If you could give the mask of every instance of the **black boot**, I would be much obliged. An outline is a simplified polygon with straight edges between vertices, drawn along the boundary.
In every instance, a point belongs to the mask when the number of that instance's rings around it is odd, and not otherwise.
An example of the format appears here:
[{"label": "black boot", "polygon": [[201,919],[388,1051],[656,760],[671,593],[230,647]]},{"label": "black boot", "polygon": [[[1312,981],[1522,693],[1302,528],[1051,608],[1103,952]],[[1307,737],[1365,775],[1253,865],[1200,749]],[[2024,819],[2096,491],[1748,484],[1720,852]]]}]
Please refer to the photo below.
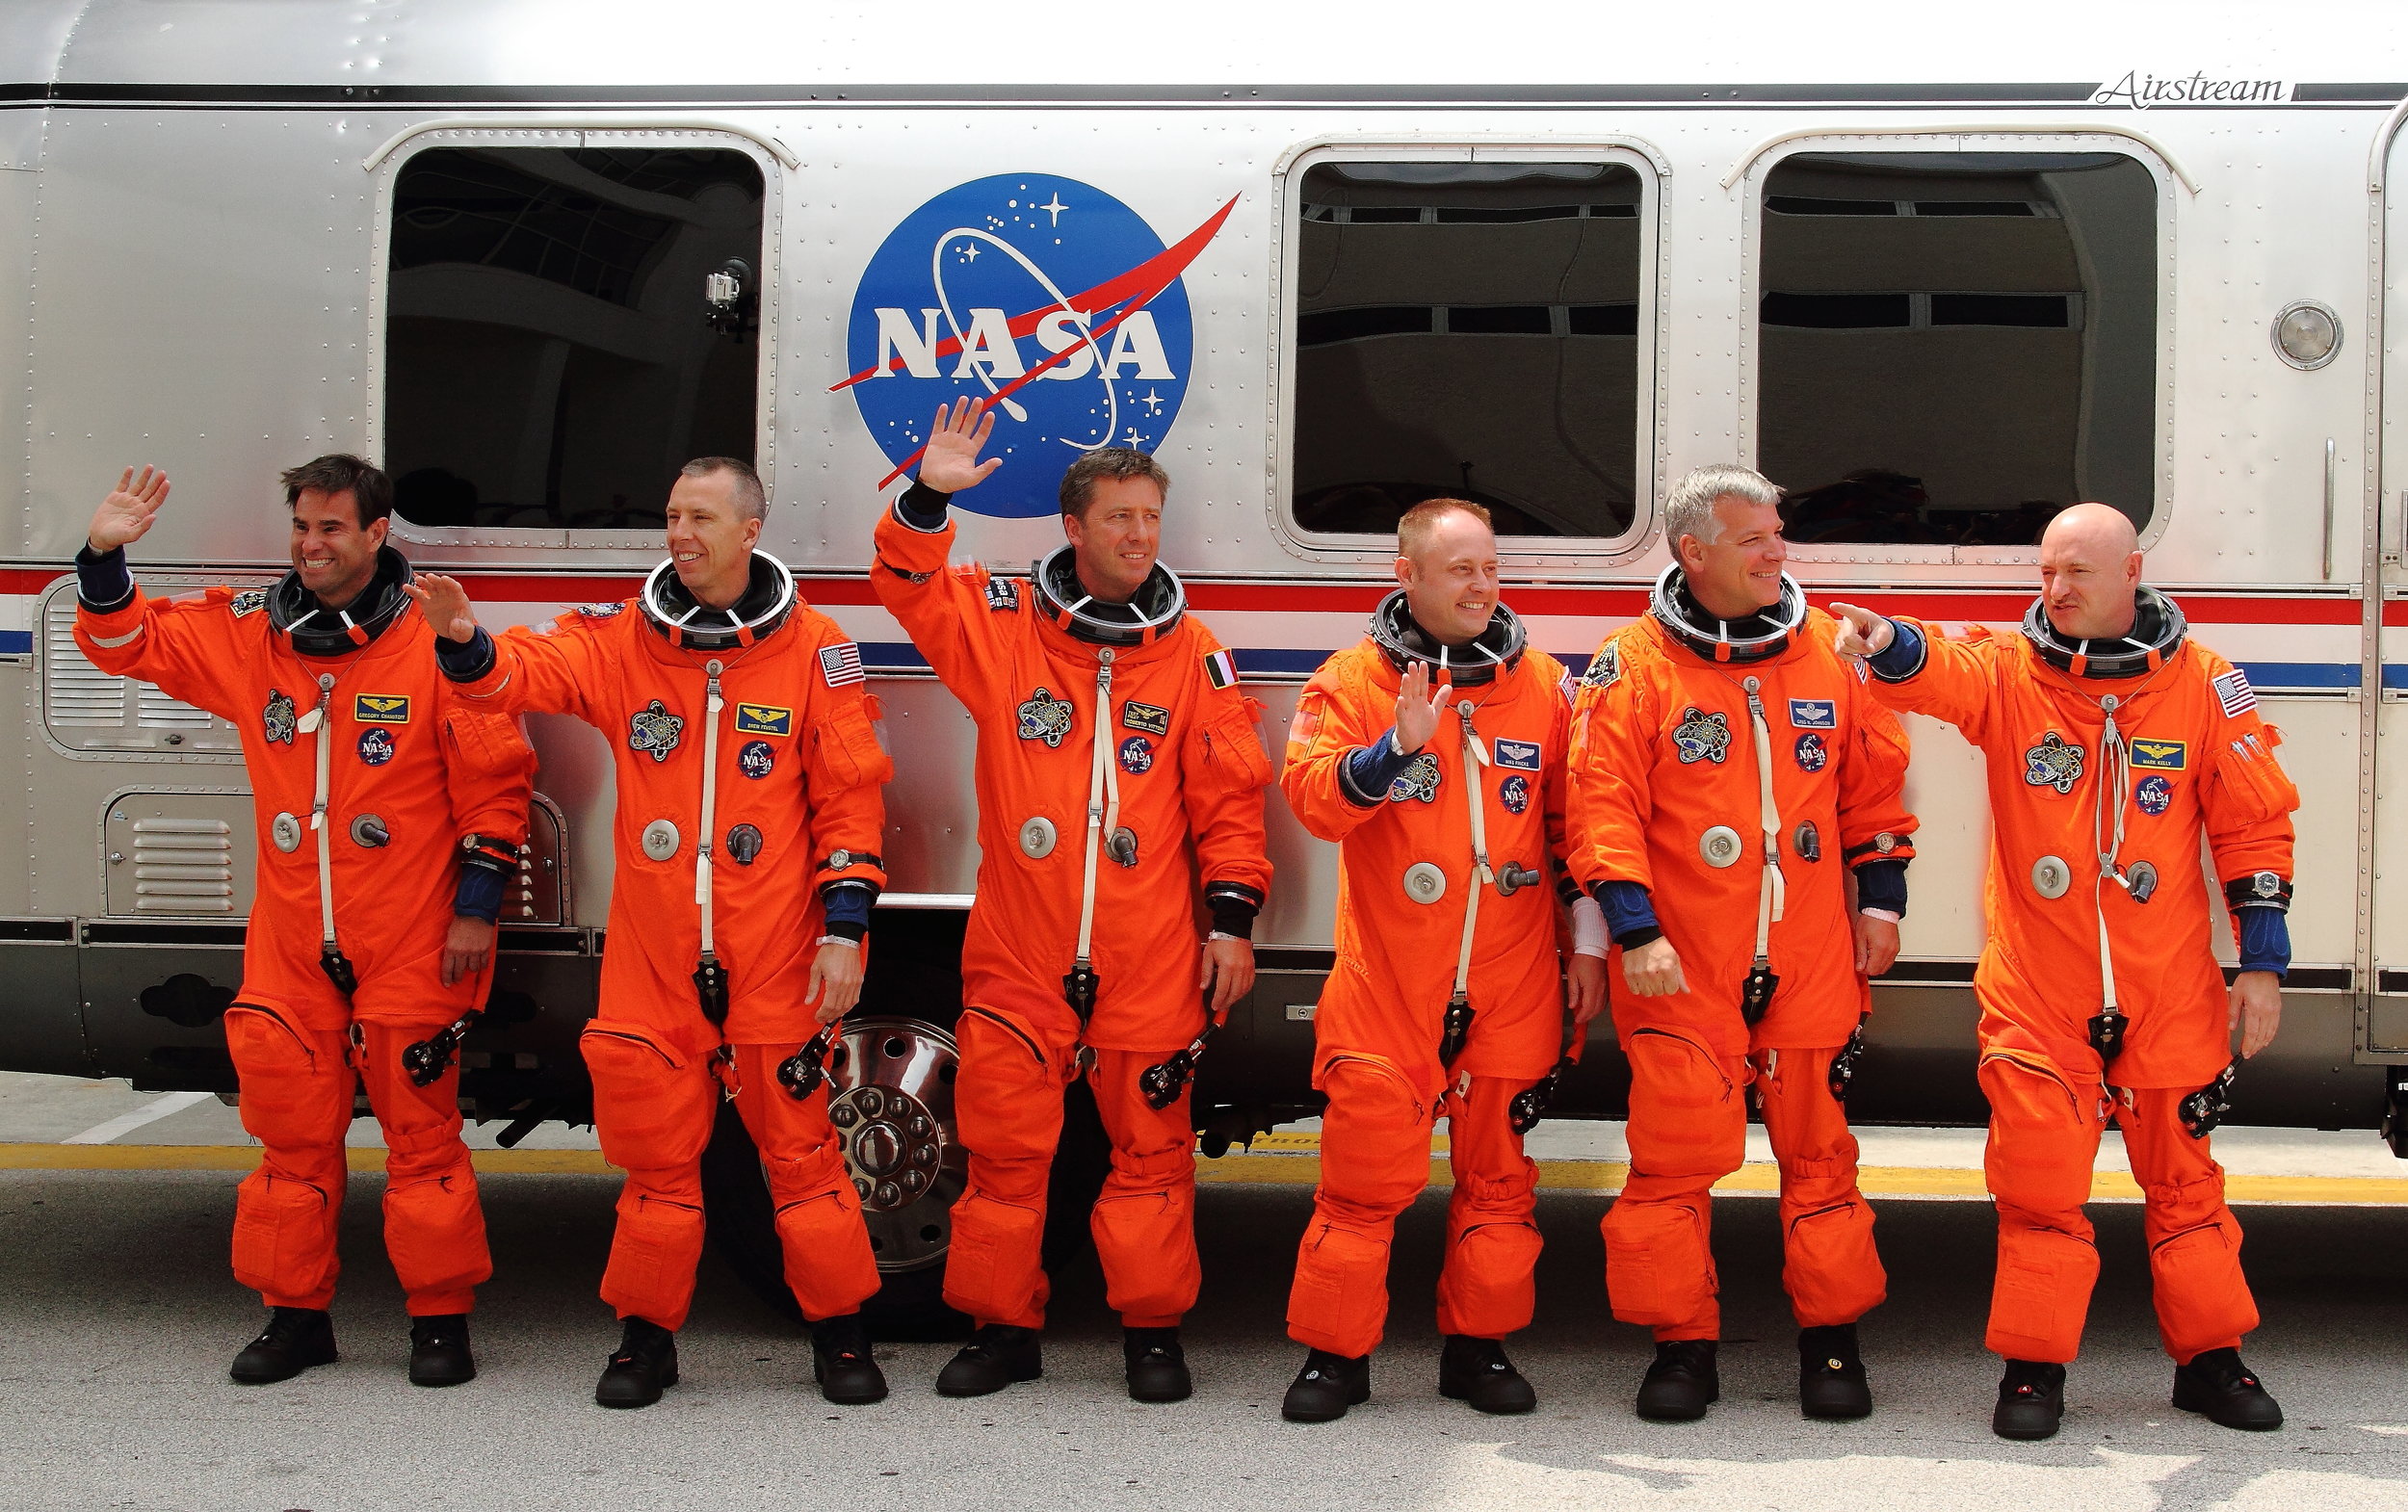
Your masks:
[{"label": "black boot", "polygon": [[2172,1404],[2182,1410],[2202,1414],[2222,1426],[2250,1431],[2268,1431],[2282,1427],[2284,1420],[2280,1407],[2242,1362],[2237,1349],[2228,1347],[2205,1351],[2176,1369]]},{"label": "black boot", "polygon": [[1657,1343],[1655,1359],[1646,1371],[1636,1400],[1636,1414],[1644,1419],[1661,1421],[1688,1421],[1703,1418],[1709,1406],[1719,1398],[1716,1340],[1692,1340]]},{"label": "black boot", "polygon": [[824,1318],[812,1324],[813,1374],[824,1399],[832,1403],[853,1405],[878,1402],[888,1395],[887,1383],[874,1357],[871,1343],[861,1315],[857,1312]]},{"label": "black boot", "polygon": [[1286,1393],[1281,1413],[1287,1421],[1304,1422],[1330,1421],[1343,1417],[1350,1406],[1366,1402],[1370,1395],[1369,1356],[1347,1357],[1317,1348],[1310,1351],[1302,1369]]},{"label": "black boot", "polygon": [[1148,1328],[1124,1328],[1124,1356],[1128,1393],[1132,1399],[1142,1402],[1173,1402],[1187,1399],[1193,1390],[1176,1327]]},{"label": "black boot", "polygon": [[997,1392],[1010,1384],[1034,1380],[1042,1376],[1040,1337],[1035,1329],[1001,1324],[982,1324],[968,1342],[939,1374],[935,1387],[939,1395],[959,1397],[980,1396]]},{"label": "black boot", "polygon": [[1534,1388],[1510,1363],[1500,1341],[1462,1335],[1447,1335],[1444,1339],[1438,1387],[1440,1395],[1464,1402],[1483,1413],[1502,1415],[1528,1413],[1536,1407]]},{"label": "black boot", "polygon": [[1873,1408],[1865,1369],[1860,1359],[1854,1323],[1802,1328],[1798,1338],[1800,1367],[1799,1395],[1802,1414],[1809,1419],[1842,1421],[1868,1417]]},{"label": "black boot", "polygon": [[2056,1434],[2062,1415],[2065,1369],[2063,1365],[2009,1359],[2005,1364],[1993,1419],[1994,1434],[2011,1440],[2044,1440]]},{"label": "black boot", "polygon": [[473,1381],[478,1371],[471,1352],[467,1314],[427,1316],[413,1318],[410,1331],[411,1347],[407,1376],[412,1384],[424,1387],[444,1387]]},{"label": "black boot", "polygon": [[271,1384],[287,1380],[315,1366],[333,1363],[338,1356],[329,1316],[325,1310],[274,1307],[264,1331],[236,1356],[229,1372],[232,1379],[241,1384]]},{"label": "black boot", "polygon": [[679,1383],[674,1333],[641,1317],[625,1318],[621,1344],[610,1359],[595,1390],[596,1403],[611,1408],[640,1408],[658,1402],[665,1389]]}]

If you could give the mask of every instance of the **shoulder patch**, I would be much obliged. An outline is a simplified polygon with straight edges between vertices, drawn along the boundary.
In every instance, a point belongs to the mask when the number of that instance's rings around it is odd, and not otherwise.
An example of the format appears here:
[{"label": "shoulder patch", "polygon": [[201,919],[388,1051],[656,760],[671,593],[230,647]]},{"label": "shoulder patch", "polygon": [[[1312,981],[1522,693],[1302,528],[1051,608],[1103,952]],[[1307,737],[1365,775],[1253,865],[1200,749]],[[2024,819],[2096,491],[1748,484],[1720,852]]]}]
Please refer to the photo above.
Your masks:
[{"label": "shoulder patch", "polygon": [[1581,679],[1581,687],[1606,689],[1613,685],[1621,675],[1618,643],[1609,640],[1593,656]]},{"label": "shoulder patch", "polygon": [[818,653],[825,684],[831,688],[861,684],[865,677],[860,650],[857,642],[849,639],[822,647]]},{"label": "shoulder patch", "polygon": [[1205,674],[1213,689],[1223,690],[1233,687],[1237,681],[1233,658],[1225,648],[1203,655],[1202,660]]},{"label": "shoulder patch", "polygon": [[608,603],[591,603],[578,606],[576,612],[580,616],[589,619],[600,619],[615,616],[622,613],[625,608],[624,603],[616,602]]},{"label": "shoulder patch", "polygon": [[235,593],[228,602],[228,608],[233,617],[241,618],[263,610],[268,603],[269,593],[265,588],[249,588]]},{"label": "shoulder patch", "polygon": [[1018,611],[1020,600],[1017,580],[990,575],[985,586],[987,605],[991,612],[1009,613]]},{"label": "shoulder patch", "polygon": [[2212,686],[2227,717],[2235,717],[2257,709],[2256,696],[2244,673],[2237,667],[2212,679]]}]

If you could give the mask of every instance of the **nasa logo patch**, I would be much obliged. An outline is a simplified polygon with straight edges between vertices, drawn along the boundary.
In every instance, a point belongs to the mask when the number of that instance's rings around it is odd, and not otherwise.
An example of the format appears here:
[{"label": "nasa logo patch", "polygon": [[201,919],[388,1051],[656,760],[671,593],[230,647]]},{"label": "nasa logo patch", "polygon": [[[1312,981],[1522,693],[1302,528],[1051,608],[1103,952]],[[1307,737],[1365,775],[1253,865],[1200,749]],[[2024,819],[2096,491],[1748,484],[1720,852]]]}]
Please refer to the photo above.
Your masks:
[{"label": "nasa logo patch", "polygon": [[1794,759],[1800,769],[1810,773],[1821,771],[1828,760],[1827,746],[1821,735],[1809,729],[1797,737],[1794,746]]},{"label": "nasa logo patch", "polygon": [[756,740],[746,743],[738,752],[739,769],[746,778],[756,780],[764,779],[771,775],[774,767],[774,751],[767,741]]},{"label": "nasa logo patch", "polygon": [[1068,456],[1107,444],[1152,452],[1168,431],[1188,392],[1193,351],[1192,319],[1181,274],[1220,230],[1235,198],[1169,247],[1141,217],[1101,188],[1055,174],[996,174],[954,187],[927,201],[894,227],[868,263],[852,300],[844,376],[831,391],[850,390],[872,439],[902,475],[925,447],[931,411],[959,397],[988,402],[1000,411],[986,456],[1003,463],[976,491],[957,496],[954,508],[1010,518],[1056,513],[1061,470]]},{"label": "nasa logo patch", "polygon": [[1526,812],[1530,801],[1529,779],[1519,774],[1513,774],[1505,778],[1499,789],[1500,800],[1508,812],[1517,816]]},{"label": "nasa logo patch", "polygon": [[2139,779],[2135,789],[2135,801],[2144,814],[2153,817],[2162,816],[2170,806],[2173,795],[2172,781],[2164,776],[2153,774]]},{"label": "nasa logo patch", "polygon": [[1132,774],[1142,774],[1151,769],[1155,760],[1152,743],[1142,736],[1130,736],[1118,744],[1118,761],[1123,769]]},{"label": "nasa logo patch", "polygon": [[390,761],[395,753],[396,745],[391,732],[383,726],[370,726],[362,731],[357,742],[357,750],[360,761],[369,767],[380,767]]}]

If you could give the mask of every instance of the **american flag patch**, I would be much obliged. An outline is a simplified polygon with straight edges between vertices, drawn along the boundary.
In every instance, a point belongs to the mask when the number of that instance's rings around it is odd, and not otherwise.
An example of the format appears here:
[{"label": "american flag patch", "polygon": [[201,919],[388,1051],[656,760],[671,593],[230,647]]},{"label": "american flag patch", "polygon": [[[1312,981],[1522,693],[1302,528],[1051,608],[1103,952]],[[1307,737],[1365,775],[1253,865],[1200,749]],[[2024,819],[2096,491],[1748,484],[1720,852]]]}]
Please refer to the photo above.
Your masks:
[{"label": "american flag patch", "polygon": [[1222,690],[1234,686],[1237,680],[1232,657],[1227,650],[1223,649],[1206,655],[1202,658],[1206,676],[1216,690]]},{"label": "american flag patch", "polygon": [[2229,717],[2234,717],[2257,708],[2256,696],[2244,673],[2236,668],[2212,679],[2212,685],[2217,695],[2224,713]]},{"label": "american flag patch", "polygon": [[864,671],[858,644],[850,640],[832,645],[824,646],[818,652],[826,685],[832,688],[863,683]]}]

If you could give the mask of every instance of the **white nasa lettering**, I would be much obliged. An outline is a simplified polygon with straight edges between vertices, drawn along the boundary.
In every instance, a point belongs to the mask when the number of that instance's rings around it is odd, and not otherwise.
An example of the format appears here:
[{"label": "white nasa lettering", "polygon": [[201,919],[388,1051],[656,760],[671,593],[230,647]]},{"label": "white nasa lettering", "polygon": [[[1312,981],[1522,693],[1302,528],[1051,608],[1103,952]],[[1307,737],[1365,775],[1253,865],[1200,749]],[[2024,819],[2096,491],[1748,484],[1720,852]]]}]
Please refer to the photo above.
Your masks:
[{"label": "white nasa lettering", "polygon": [[1058,309],[1041,320],[1036,332],[1037,341],[1048,355],[1064,352],[1071,353],[1060,364],[1044,372],[1043,377],[1049,379],[1076,379],[1087,377],[1094,367],[1095,355],[1092,340],[1079,328],[1086,319],[1083,314]]},{"label": "white nasa lettering", "polygon": [[1009,332],[1008,315],[1001,308],[975,308],[970,311],[971,325],[962,339],[961,355],[951,376],[955,378],[975,378],[982,367],[990,379],[1019,378],[1027,371]]},{"label": "white nasa lettering", "polygon": [[1166,352],[1151,312],[1141,308],[1130,315],[1113,329],[1112,348],[1106,360],[1104,377],[1117,379],[1124,363],[1135,363],[1136,377],[1141,379],[1175,380],[1176,377],[1168,362]]},{"label": "white nasa lettering", "polygon": [[891,363],[896,356],[901,356],[909,375],[917,379],[938,378],[934,350],[936,342],[935,327],[940,312],[935,309],[922,309],[922,329],[913,330],[906,311],[900,308],[884,307],[877,309],[878,346],[873,378],[883,378],[895,376]]}]

